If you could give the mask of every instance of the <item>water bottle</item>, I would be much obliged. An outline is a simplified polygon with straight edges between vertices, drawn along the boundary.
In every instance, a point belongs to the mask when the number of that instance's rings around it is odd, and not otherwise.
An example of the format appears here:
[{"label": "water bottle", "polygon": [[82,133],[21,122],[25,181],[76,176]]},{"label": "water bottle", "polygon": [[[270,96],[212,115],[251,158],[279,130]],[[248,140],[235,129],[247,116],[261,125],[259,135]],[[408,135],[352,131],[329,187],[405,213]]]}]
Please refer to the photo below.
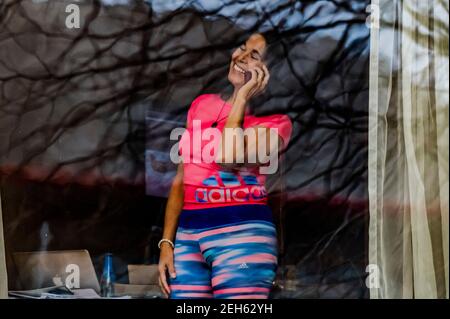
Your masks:
[{"label": "water bottle", "polygon": [[100,284],[101,292],[101,296],[104,297],[113,297],[114,295],[114,291],[115,275],[113,267],[113,256],[111,253],[107,253],[104,258],[103,272],[102,275]]}]

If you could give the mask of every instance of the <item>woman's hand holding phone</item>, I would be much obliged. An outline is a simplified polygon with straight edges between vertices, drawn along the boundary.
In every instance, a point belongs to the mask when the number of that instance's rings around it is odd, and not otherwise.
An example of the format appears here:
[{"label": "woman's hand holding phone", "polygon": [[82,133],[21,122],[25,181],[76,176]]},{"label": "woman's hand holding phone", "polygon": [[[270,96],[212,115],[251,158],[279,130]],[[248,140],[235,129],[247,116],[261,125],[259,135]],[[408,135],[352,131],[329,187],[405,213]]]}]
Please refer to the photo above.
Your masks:
[{"label": "woman's hand holding phone", "polygon": [[266,66],[262,65],[261,67],[257,67],[249,70],[245,72],[244,76],[245,84],[239,89],[238,93],[238,97],[248,102],[252,97],[257,95],[263,92],[268,83],[270,76],[269,72]]}]

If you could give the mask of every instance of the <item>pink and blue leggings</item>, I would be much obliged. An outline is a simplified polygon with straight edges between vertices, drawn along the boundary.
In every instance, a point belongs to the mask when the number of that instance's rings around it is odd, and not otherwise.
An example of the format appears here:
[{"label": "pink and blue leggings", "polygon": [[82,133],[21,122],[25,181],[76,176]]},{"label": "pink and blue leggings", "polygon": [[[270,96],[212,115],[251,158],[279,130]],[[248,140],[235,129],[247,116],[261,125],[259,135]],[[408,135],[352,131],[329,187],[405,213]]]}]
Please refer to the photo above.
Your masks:
[{"label": "pink and blue leggings", "polygon": [[171,289],[170,298],[175,299],[190,298],[210,298],[263,299],[268,298],[277,269],[277,248],[276,229],[274,224],[271,210],[268,206],[256,204],[192,210],[185,210],[181,212],[175,241],[174,262],[177,277],[168,279]]}]

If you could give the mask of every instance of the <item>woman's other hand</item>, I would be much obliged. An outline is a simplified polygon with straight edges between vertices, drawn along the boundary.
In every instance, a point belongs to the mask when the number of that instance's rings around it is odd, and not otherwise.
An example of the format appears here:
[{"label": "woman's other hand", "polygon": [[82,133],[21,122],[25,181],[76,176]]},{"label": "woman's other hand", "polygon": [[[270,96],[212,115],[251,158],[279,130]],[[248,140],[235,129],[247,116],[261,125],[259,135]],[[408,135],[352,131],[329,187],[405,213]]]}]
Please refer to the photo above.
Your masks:
[{"label": "woman's other hand", "polygon": [[176,274],[174,266],[174,253],[173,249],[167,242],[163,242],[161,245],[160,255],[158,268],[159,272],[159,285],[164,296],[168,299],[170,292],[170,288],[167,279],[167,270],[171,278],[175,278]]}]

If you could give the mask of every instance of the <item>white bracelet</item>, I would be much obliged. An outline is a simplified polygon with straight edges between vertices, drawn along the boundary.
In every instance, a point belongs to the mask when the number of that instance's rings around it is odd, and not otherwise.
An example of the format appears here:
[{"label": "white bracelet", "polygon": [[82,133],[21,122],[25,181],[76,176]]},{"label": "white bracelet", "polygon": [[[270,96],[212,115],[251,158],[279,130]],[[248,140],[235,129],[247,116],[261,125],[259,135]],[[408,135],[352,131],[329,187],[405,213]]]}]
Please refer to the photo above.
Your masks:
[{"label": "white bracelet", "polygon": [[170,244],[173,249],[174,249],[174,244],[171,240],[167,239],[163,239],[165,238],[161,239],[158,243],[158,248],[161,249],[161,244],[164,242],[166,242]]}]

